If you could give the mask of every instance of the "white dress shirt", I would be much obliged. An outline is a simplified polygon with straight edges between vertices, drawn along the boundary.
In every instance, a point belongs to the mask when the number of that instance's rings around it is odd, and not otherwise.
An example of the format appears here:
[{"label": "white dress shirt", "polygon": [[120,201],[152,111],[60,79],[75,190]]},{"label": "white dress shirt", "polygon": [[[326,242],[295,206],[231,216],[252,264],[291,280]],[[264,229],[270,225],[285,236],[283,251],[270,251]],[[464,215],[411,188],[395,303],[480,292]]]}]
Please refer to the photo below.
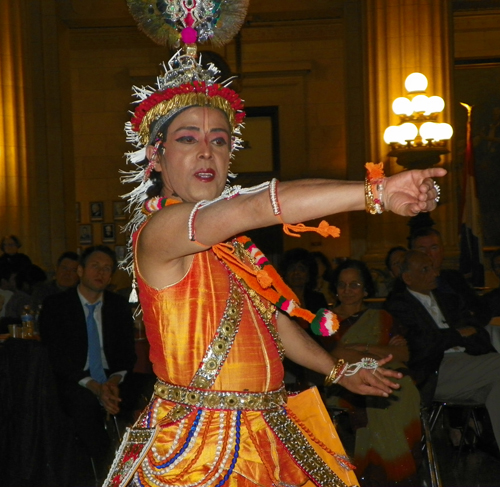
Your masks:
[{"label": "white dress shirt", "polygon": [[[86,304],[93,304],[98,303],[94,310],[94,319],[96,321],[100,344],[102,365],[104,369],[109,369],[108,363],[104,352],[103,345],[102,320],[102,311],[103,299],[102,294],[97,302],[91,303],[81,294],[79,289],[77,286],[77,292],[85,314],[85,318],[87,321],[89,310]],[[88,382],[92,379],[90,376],[84,378],[79,381],[79,384],[85,387]],[[111,375],[120,375],[120,384],[126,375],[126,371],[120,371]],[[89,372],[89,355],[88,352],[84,371]]]}]

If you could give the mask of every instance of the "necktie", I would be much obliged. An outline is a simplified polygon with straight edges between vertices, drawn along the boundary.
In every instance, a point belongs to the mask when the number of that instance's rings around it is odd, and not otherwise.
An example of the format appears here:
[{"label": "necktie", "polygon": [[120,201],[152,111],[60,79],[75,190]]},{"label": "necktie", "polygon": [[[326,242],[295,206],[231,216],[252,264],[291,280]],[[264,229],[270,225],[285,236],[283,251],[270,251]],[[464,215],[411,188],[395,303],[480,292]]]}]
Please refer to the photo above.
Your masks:
[{"label": "necktie", "polygon": [[85,305],[88,309],[88,313],[86,321],[87,325],[88,341],[89,364],[90,374],[93,379],[102,384],[107,381],[102,362],[101,353],[101,349],[97,325],[94,315],[94,311],[98,303],[92,304],[86,303]]}]

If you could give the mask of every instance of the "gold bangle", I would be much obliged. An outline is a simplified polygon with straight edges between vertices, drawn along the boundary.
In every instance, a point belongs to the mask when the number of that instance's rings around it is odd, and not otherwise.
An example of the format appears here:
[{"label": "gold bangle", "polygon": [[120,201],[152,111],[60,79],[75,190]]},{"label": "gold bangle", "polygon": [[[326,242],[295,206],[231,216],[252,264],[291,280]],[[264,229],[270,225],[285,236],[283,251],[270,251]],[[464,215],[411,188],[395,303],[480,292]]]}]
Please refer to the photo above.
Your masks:
[{"label": "gold bangle", "polygon": [[337,362],[330,372],[326,377],[324,381],[324,387],[328,387],[335,383],[339,380],[341,376],[348,364],[346,363],[344,359],[338,359]]},{"label": "gold bangle", "polygon": [[[385,209],[382,199],[383,189],[383,179],[372,180],[367,177],[365,180],[365,201],[366,211],[372,215],[379,214],[383,213]],[[373,190],[373,186],[375,186],[378,193],[378,198],[375,197]]]}]

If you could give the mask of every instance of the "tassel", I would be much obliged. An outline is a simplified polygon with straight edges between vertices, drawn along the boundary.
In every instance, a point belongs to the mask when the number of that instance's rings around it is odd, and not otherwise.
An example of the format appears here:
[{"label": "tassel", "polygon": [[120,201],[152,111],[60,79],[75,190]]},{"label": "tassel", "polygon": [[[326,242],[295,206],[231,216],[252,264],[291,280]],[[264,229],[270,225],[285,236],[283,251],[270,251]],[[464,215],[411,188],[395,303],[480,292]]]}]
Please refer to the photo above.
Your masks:
[{"label": "tassel", "polygon": [[129,303],[136,303],[139,301],[138,296],[137,289],[137,285],[135,277],[135,274],[132,281],[132,288],[131,292],[129,296]]},{"label": "tassel", "polygon": [[324,237],[332,236],[330,237],[335,238],[340,237],[340,231],[337,227],[329,225],[324,219],[317,227],[308,227],[302,223],[296,224],[290,224],[284,223],[283,226],[284,233],[292,237],[300,237],[299,233],[310,232],[314,232]]}]

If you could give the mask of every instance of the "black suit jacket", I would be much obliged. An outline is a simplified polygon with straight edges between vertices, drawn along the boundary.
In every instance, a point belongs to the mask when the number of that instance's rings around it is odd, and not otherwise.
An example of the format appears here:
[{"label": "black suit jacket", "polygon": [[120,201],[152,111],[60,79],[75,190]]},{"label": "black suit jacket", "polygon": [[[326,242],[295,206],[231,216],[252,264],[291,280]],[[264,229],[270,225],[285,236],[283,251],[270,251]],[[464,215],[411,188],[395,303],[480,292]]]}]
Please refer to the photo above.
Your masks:
[{"label": "black suit jacket", "polygon": [[[410,359],[408,363],[410,374],[420,388],[434,386],[426,386],[426,382],[432,378],[436,379],[438,370],[446,350],[455,346],[464,347],[466,352],[472,355],[479,355],[495,351],[486,330],[480,326],[476,326],[464,308],[460,300],[456,295],[440,293],[436,289],[433,293],[444,317],[450,328],[446,329],[439,328],[426,308],[406,289],[404,292],[395,295],[386,303],[385,307],[393,316],[400,329],[399,331],[407,340],[410,353]],[[462,337],[457,329],[466,326],[473,326],[478,332],[468,337]],[[435,391],[431,390],[431,397]]]},{"label": "black suit jacket", "polygon": [[[52,367],[58,381],[67,381],[76,383],[90,374],[84,371],[88,352],[88,341],[85,314],[76,287],[64,292],[50,296],[44,300],[39,320],[40,334],[42,341],[47,347]],[[111,292],[105,291],[103,296],[102,315],[103,349],[108,363],[109,374],[123,370],[131,371],[136,361],[134,337],[134,325],[130,308],[126,300],[121,296]]]},{"label": "black suit jacket", "polygon": [[486,326],[489,322],[491,318],[491,314],[489,308],[484,306],[481,299],[459,271],[451,269],[442,269],[437,280],[438,286],[437,290],[443,294],[452,294],[458,296],[463,303],[463,312],[468,314],[470,319],[480,326]]}]

